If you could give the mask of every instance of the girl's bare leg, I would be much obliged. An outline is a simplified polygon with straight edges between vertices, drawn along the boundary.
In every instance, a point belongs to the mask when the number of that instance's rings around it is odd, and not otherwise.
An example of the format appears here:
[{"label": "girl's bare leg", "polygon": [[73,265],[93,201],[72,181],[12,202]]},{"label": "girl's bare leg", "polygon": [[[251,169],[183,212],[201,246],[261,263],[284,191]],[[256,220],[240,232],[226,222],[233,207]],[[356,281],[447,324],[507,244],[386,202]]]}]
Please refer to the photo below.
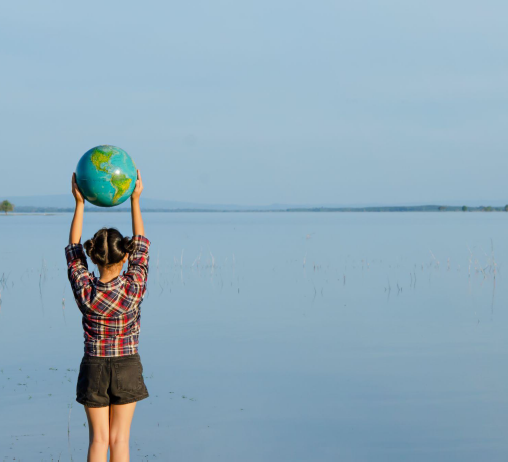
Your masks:
[{"label": "girl's bare leg", "polygon": [[89,431],[89,446],[87,462],[107,462],[107,454],[109,442],[109,406],[96,408],[85,406],[85,411],[88,419]]},{"label": "girl's bare leg", "polygon": [[129,446],[130,428],[133,416],[135,410],[136,402],[122,405],[110,405],[110,426],[109,430],[110,462],[129,462]]}]

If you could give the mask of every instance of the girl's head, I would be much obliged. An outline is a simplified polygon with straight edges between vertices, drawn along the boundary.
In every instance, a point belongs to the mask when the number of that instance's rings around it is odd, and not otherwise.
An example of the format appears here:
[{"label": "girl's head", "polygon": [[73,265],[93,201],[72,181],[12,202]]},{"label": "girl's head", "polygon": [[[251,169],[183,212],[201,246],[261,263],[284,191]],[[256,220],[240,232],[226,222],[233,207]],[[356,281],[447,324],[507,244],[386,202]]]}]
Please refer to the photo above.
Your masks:
[{"label": "girl's head", "polygon": [[123,237],[121,233],[115,228],[103,228],[96,232],[92,239],[87,240],[84,245],[87,255],[91,258],[92,262],[100,267],[109,267],[120,263],[123,265],[128,256],[127,254],[133,252],[133,243],[131,238],[127,237]]}]

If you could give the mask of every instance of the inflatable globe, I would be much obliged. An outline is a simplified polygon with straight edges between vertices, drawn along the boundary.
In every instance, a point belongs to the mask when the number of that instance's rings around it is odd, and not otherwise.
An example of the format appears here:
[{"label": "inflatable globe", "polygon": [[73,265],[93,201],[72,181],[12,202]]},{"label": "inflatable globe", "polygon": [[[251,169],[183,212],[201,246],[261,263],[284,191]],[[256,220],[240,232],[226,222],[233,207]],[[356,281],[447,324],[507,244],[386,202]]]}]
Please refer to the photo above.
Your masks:
[{"label": "inflatable globe", "polygon": [[78,163],[76,170],[76,182],[78,187],[85,199],[96,206],[105,207],[111,207],[119,205],[129,198],[134,190],[137,177],[137,169],[135,164],[129,155],[122,149],[114,146],[106,145],[103,145],[92,148],[83,155]]}]

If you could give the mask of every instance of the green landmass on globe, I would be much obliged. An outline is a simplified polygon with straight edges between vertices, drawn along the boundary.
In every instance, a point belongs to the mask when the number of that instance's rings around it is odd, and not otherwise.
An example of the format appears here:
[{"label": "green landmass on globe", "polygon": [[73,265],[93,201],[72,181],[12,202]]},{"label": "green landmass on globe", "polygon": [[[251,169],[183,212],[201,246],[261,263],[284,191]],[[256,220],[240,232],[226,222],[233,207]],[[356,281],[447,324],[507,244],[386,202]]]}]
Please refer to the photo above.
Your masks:
[{"label": "green landmass on globe", "polygon": [[122,149],[114,146],[106,145],[101,145],[91,149],[84,154],[78,163],[76,170],[76,180],[78,187],[87,201],[95,205],[103,207],[110,207],[118,205],[124,202],[132,193],[135,187],[135,183],[137,178],[137,168],[131,157]]}]

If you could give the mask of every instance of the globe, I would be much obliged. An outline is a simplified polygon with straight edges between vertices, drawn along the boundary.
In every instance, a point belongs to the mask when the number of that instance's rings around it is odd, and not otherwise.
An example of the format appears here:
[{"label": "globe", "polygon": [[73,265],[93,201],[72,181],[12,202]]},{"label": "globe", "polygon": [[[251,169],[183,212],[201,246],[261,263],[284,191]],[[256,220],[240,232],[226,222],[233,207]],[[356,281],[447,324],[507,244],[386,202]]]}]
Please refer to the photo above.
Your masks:
[{"label": "globe", "polygon": [[122,149],[114,146],[106,145],[102,145],[93,148],[88,151],[82,156],[77,165],[76,172],[76,182],[78,187],[85,199],[96,206],[105,207],[111,207],[119,205],[129,198],[134,190],[137,177],[137,168],[131,157]]}]

